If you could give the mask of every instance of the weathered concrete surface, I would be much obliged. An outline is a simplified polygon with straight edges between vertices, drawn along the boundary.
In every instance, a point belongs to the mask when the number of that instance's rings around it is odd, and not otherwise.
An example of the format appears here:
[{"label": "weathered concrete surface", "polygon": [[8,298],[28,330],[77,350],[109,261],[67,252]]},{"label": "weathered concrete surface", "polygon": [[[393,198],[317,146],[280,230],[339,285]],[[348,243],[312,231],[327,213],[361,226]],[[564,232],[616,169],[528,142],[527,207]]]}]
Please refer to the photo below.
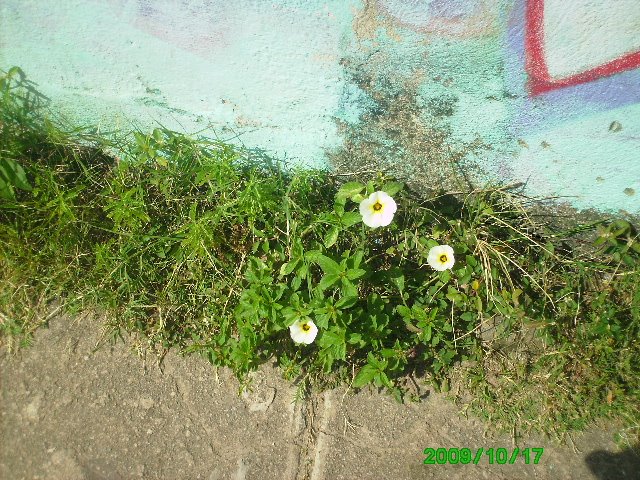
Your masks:
[{"label": "weathered concrete surface", "polygon": [[463,168],[481,167],[483,176],[505,182],[526,182],[529,195],[553,197],[579,209],[640,214],[640,164],[637,153],[640,131],[640,3],[636,0],[383,0],[207,0],[62,0],[5,0],[0,3],[0,69],[19,64],[52,100],[53,110],[65,112],[73,121],[98,125],[102,131],[131,129],[130,121],[148,127],[156,121],[168,127],[243,142],[299,164],[339,166],[346,162],[385,169],[432,186],[453,187],[451,178]]},{"label": "weathered concrete surface", "polygon": [[94,1],[12,0],[0,2],[0,69],[19,64],[55,103],[55,110],[63,112],[75,121],[99,125],[103,131],[131,128],[131,121],[147,129],[155,122],[182,131],[194,132],[206,129],[207,133],[261,147],[281,157],[295,157],[299,163],[319,163],[324,148],[339,144],[333,117],[338,110],[343,87],[339,62],[341,37],[349,27],[357,0],[316,0],[267,2],[247,0],[224,1],[122,0]]},{"label": "weathered concrete surface", "polygon": [[489,465],[486,457],[478,466],[423,465],[423,448],[513,447],[507,436],[484,437],[485,426],[479,421],[458,416],[456,407],[439,395],[431,394],[422,403],[401,405],[386,396],[364,392],[353,396],[338,389],[292,404],[294,390],[269,366],[256,375],[252,392],[238,397],[238,383],[225,371],[216,372],[200,358],[166,355],[162,372],[155,362],[145,363],[121,343],[93,351],[100,334],[98,321],[57,318],[37,333],[35,344],[14,357],[2,351],[0,479],[92,480],[97,479],[146,479],[265,480],[440,479],[459,480],[473,478],[510,479],[637,479],[638,459],[617,454],[612,440],[613,424],[573,437],[579,452],[540,438],[523,438],[519,446],[546,448],[539,465]]}]

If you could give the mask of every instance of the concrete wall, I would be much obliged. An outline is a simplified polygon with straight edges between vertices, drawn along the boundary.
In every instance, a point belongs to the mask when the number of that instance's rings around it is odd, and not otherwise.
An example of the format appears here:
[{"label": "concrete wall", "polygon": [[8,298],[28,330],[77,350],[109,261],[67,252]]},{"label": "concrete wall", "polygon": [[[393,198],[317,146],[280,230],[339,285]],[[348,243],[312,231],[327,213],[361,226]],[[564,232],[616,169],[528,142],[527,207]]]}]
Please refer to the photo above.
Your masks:
[{"label": "concrete wall", "polygon": [[19,64],[52,100],[54,107],[79,122],[98,123],[102,129],[129,128],[131,120],[149,127],[155,120],[170,128],[192,132],[208,128],[206,133],[256,146],[299,163],[357,167],[372,164],[394,167],[403,176],[448,185],[452,156],[484,175],[506,181],[525,181],[530,194],[558,197],[576,207],[640,214],[640,1],[631,0],[236,0],[3,0],[0,4],[0,69]]}]

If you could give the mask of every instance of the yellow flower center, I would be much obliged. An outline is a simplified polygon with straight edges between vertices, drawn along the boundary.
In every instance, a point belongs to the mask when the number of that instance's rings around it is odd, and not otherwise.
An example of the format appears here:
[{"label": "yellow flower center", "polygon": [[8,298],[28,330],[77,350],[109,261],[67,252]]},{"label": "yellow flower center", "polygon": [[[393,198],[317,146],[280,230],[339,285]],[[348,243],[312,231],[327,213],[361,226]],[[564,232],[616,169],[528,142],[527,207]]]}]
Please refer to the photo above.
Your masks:
[{"label": "yellow flower center", "polygon": [[439,261],[442,263],[446,263],[448,259],[447,255],[446,254],[442,254],[441,256],[440,254]]},{"label": "yellow flower center", "polygon": [[311,329],[310,325],[307,323],[303,323],[301,327],[303,331],[307,332],[308,331]]},{"label": "yellow flower center", "polygon": [[383,207],[383,206],[380,202],[376,202],[372,207],[374,211],[380,211]]}]

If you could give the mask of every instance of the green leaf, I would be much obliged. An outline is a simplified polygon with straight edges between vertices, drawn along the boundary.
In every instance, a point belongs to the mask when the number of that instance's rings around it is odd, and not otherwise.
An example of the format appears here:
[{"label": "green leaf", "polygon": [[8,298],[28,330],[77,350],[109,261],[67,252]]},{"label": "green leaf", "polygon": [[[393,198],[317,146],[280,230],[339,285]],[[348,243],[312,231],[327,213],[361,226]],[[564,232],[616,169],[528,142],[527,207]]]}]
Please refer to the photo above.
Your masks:
[{"label": "green leaf", "polygon": [[458,292],[453,289],[452,289],[446,294],[446,298],[452,302],[458,302],[462,301],[462,297]]},{"label": "green leaf", "polygon": [[324,244],[326,248],[329,248],[335,244],[338,238],[340,232],[340,228],[336,226],[332,226],[329,230],[324,240]]},{"label": "green leaf", "polygon": [[381,190],[385,192],[389,195],[392,196],[396,194],[404,188],[404,184],[400,182],[388,182],[383,185]]},{"label": "green leaf", "polygon": [[323,276],[318,285],[318,289],[322,291],[336,283],[340,277],[336,274],[327,274]]},{"label": "green leaf", "polygon": [[475,305],[476,309],[480,314],[483,310],[483,307],[482,300],[480,297],[480,295],[476,295],[475,300]]},{"label": "green leaf", "polygon": [[358,301],[358,296],[357,295],[353,296],[344,296],[337,301],[335,305],[335,307],[340,309],[353,307],[352,306]]},{"label": "green leaf", "polygon": [[360,278],[366,274],[366,270],[357,268],[355,269],[351,269],[346,272],[346,277],[350,280],[354,280]]},{"label": "green leaf", "polygon": [[322,223],[326,225],[336,225],[340,220],[340,219],[335,213],[331,212],[321,212],[323,213],[319,213],[316,219],[317,223]]},{"label": "green leaf", "polygon": [[342,276],[342,288],[341,290],[344,296],[357,296],[358,294],[357,289],[353,283],[346,278]]},{"label": "green leaf", "polygon": [[396,355],[396,351],[394,349],[388,348],[382,348],[380,352],[384,358],[392,358]]},{"label": "green leaf", "polygon": [[320,266],[324,273],[330,274],[334,274],[336,275],[342,273],[343,269],[339,264],[330,258],[324,255],[320,254],[314,261]]},{"label": "green leaf", "polygon": [[524,292],[521,289],[517,288],[513,291],[512,296],[512,301],[515,307],[519,306],[519,299],[520,295]]},{"label": "green leaf", "polygon": [[411,309],[403,305],[397,305],[396,308],[397,313],[405,319],[409,319],[409,320],[413,318],[412,311]]},{"label": "green leaf", "polygon": [[302,263],[298,269],[297,272],[297,277],[302,278],[306,278],[308,274],[309,270],[309,265],[306,263]]},{"label": "green leaf", "polygon": [[368,363],[379,371],[382,372],[387,366],[387,361],[381,361],[376,358],[372,353],[373,352],[368,352],[367,359]]},{"label": "green leaf", "polygon": [[432,239],[428,239],[425,243],[426,248],[430,249],[439,245],[439,244],[436,240]]},{"label": "green leaf", "polygon": [[0,198],[4,198],[8,200],[11,200],[15,198],[13,191],[9,185],[4,182],[4,180],[0,179]]},{"label": "green leaf", "polygon": [[405,284],[404,281],[404,276],[400,268],[394,267],[389,272],[389,276],[393,284],[402,292],[404,289]]},{"label": "green leaf", "polygon": [[338,327],[334,327],[330,330],[325,330],[320,337],[317,343],[321,349],[320,354],[325,371],[330,371],[331,366],[336,359],[344,360],[346,357],[346,346],[345,337],[346,331],[343,329]]},{"label": "green leaf", "polygon": [[189,211],[189,219],[193,222],[197,221],[196,220],[196,215],[197,203],[195,202],[191,204]]},{"label": "green leaf", "polygon": [[286,307],[280,311],[281,314],[286,321],[288,327],[289,326],[296,322],[295,321],[299,319],[299,315],[294,308],[290,307]]},{"label": "green leaf", "polygon": [[427,342],[431,340],[432,336],[432,327],[431,325],[427,325],[423,330],[422,335],[422,339]]},{"label": "green leaf", "polygon": [[347,228],[355,224],[360,222],[362,219],[361,213],[357,212],[347,212],[341,217],[341,221],[345,228]]},{"label": "green leaf", "polygon": [[359,193],[364,189],[364,185],[358,182],[348,182],[343,184],[340,188],[336,194],[336,198],[350,198],[355,195]]},{"label": "green leaf", "polygon": [[16,187],[26,191],[32,191],[32,186],[28,183],[24,169],[14,160],[5,158],[6,159],[0,159],[0,181],[4,180],[4,182],[14,187]]},{"label": "green leaf", "polygon": [[477,316],[477,315],[472,312],[468,312],[470,311],[464,313],[459,317],[463,320],[468,323],[470,323],[476,320]]},{"label": "green leaf", "polygon": [[315,250],[310,250],[305,253],[304,256],[305,259],[310,262],[317,262],[318,257],[322,256],[320,250],[314,249]]},{"label": "green leaf", "polygon": [[283,276],[290,274],[297,266],[299,262],[299,258],[289,262],[286,262],[281,266],[280,271],[280,275]]},{"label": "green leaf", "polygon": [[367,195],[369,195],[375,192],[376,191],[375,186],[373,180],[369,180],[367,183],[366,188]]},{"label": "green leaf", "polygon": [[358,333],[350,333],[347,341],[351,344],[358,345],[359,348],[363,347],[366,343],[362,338],[362,334]]},{"label": "green leaf", "polygon": [[153,137],[157,142],[161,142],[163,141],[163,137],[161,129],[155,128],[152,133]]},{"label": "green leaf", "polygon": [[378,372],[377,369],[368,364],[363,366],[356,376],[352,384],[353,388],[360,388],[372,382],[373,379]]},{"label": "green leaf", "polygon": [[294,258],[302,258],[304,254],[304,252],[301,240],[297,238],[293,241],[293,245],[291,251],[293,259]]},{"label": "green leaf", "polygon": [[325,314],[326,315],[315,315],[314,319],[316,325],[319,329],[324,330],[328,328],[329,316]]},{"label": "green leaf", "polygon": [[364,254],[364,250],[360,249],[356,251],[354,255],[350,257],[351,261],[352,261],[351,266],[351,268],[358,268],[362,261]]},{"label": "green leaf", "polygon": [[388,378],[386,374],[387,373],[382,372],[377,375],[376,376],[374,380],[377,386],[383,385],[384,386],[390,389],[393,388],[393,385]]},{"label": "green leaf", "polygon": [[413,318],[414,318],[420,322],[425,322],[429,319],[425,311],[421,306],[413,304],[412,309],[412,314]]}]

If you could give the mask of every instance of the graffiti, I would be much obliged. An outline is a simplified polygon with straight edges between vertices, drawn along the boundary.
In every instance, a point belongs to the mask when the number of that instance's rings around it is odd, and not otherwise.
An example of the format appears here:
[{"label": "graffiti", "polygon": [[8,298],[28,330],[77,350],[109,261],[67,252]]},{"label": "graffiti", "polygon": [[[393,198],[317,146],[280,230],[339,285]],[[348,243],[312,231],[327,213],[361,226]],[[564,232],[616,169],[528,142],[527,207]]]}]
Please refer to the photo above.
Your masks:
[{"label": "graffiti", "polygon": [[172,46],[207,59],[213,58],[231,44],[233,40],[231,29],[233,9],[228,8],[224,2],[210,2],[204,9],[201,2],[182,2],[181,6],[176,6],[174,2],[142,0],[108,0],[112,13],[119,17],[119,21]]},{"label": "graffiti", "polygon": [[[365,165],[380,159],[384,167],[413,178],[426,178],[442,185],[451,175],[446,163],[454,151],[456,171],[473,163],[500,181],[526,181],[531,195],[561,196],[578,208],[598,208],[639,213],[640,171],[637,152],[640,120],[640,0],[274,0],[261,2],[254,0],[119,0],[59,2],[4,0],[0,9],[0,68],[19,64],[43,86],[43,92],[85,124],[127,118],[147,122],[158,120],[168,127],[200,132],[205,126],[253,146],[304,164],[325,165],[333,158],[352,166],[357,155]],[[343,155],[329,154],[342,147]]]},{"label": "graffiti", "polygon": [[616,8],[611,8],[611,4],[605,0],[566,2],[562,0],[527,0],[526,11],[526,68],[530,78],[529,87],[531,94],[536,95],[562,87],[571,86],[591,81],[640,66],[640,4],[635,0],[622,0],[616,3]]},{"label": "graffiti", "polygon": [[380,10],[392,18],[397,23],[403,26],[422,33],[431,33],[449,37],[476,37],[485,36],[495,32],[497,14],[496,7],[498,2],[490,0],[378,0],[377,4]]}]

